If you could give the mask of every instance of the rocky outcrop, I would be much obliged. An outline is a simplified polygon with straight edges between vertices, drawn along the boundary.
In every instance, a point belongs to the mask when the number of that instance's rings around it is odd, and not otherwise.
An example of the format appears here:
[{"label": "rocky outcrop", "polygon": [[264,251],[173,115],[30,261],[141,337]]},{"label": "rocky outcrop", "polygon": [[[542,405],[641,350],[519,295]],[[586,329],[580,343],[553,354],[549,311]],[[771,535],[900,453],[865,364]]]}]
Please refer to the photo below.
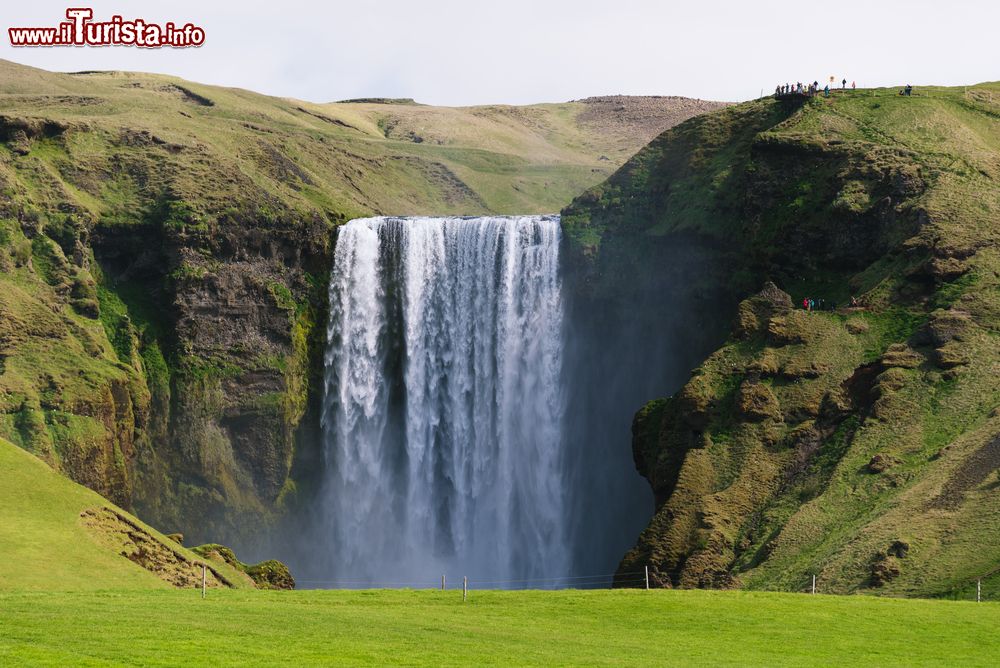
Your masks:
[{"label": "rocky outcrop", "polygon": [[131,518],[122,513],[107,507],[86,509],[80,514],[81,521],[97,542],[113,550],[176,588],[191,588],[203,585],[214,588],[231,588],[235,584],[218,570],[210,566],[203,570],[202,565],[176,546],[160,540]]},{"label": "rocky outcrop", "polygon": [[295,582],[287,566],[278,560],[268,560],[257,564],[249,565],[240,561],[231,549],[219,544],[207,544],[192,548],[193,552],[209,561],[227,564],[248,577],[258,589],[279,590],[290,590],[295,588]]}]

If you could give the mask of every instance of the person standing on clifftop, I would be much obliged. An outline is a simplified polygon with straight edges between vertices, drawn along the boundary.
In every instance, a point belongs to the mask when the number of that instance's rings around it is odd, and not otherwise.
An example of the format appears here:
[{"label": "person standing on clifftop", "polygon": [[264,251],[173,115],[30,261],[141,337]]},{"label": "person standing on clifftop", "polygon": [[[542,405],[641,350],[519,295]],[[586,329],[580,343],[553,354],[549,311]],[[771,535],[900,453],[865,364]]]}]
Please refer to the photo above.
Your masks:
[{"label": "person standing on clifftop", "polygon": [[842,89],[845,89],[846,91],[846,86],[847,82],[845,77],[842,81]]}]

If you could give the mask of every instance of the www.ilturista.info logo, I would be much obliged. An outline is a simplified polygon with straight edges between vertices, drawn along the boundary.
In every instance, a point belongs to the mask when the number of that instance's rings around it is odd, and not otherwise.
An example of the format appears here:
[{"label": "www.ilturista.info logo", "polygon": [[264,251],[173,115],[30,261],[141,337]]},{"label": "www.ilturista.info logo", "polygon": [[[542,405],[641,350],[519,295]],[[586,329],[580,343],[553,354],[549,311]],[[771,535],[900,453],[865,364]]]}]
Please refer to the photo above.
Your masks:
[{"label": "www.ilturista.info logo", "polygon": [[117,14],[105,22],[94,22],[92,8],[68,8],[65,15],[69,21],[62,22],[56,27],[40,27],[8,28],[11,45],[16,47],[41,46],[135,46],[149,48],[171,47],[178,48],[201,46],[205,40],[205,30],[188,22],[182,26],[170,21],[161,25],[141,19],[125,20]]}]

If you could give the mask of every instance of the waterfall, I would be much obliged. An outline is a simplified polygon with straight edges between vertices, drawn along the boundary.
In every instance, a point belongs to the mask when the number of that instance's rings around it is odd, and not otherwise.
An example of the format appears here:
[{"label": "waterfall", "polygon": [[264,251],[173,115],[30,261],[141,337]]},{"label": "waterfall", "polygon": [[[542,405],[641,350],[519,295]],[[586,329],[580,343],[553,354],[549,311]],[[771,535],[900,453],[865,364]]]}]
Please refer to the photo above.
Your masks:
[{"label": "waterfall", "polygon": [[339,230],[329,291],[331,309],[325,362],[323,511],[332,575],[339,584],[428,583],[444,572],[456,579],[466,574],[502,587],[508,581],[567,574],[571,557],[566,538],[565,442],[562,437],[563,399],[561,394],[563,318],[558,262],[560,228],[558,216],[354,219]]}]

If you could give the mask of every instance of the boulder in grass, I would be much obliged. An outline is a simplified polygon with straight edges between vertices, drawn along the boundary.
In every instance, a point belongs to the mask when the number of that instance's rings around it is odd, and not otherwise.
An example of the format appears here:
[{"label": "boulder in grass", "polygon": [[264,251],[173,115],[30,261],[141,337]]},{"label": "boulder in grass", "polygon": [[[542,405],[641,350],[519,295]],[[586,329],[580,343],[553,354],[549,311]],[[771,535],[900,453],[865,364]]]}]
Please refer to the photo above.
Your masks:
[{"label": "boulder in grass", "polygon": [[234,568],[242,572],[251,580],[258,589],[281,589],[290,590],[295,588],[295,582],[287,566],[278,560],[269,560],[251,565],[243,563],[238,559],[230,548],[217,544],[207,544],[192,548],[192,551],[206,559],[225,562]]},{"label": "boulder in grass", "polygon": [[872,457],[867,466],[867,470],[872,473],[882,473],[899,463],[899,460],[889,455],[882,453],[877,453]]},{"label": "boulder in grass", "polygon": [[759,421],[770,419],[777,420],[781,419],[780,405],[776,396],[766,385],[745,380],[740,387],[738,395],[738,407],[741,414],[750,421]]},{"label": "boulder in grass", "polygon": [[900,563],[896,557],[885,553],[879,553],[872,562],[871,575],[871,584],[875,587],[882,587],[898,577],[901,573]]}]

